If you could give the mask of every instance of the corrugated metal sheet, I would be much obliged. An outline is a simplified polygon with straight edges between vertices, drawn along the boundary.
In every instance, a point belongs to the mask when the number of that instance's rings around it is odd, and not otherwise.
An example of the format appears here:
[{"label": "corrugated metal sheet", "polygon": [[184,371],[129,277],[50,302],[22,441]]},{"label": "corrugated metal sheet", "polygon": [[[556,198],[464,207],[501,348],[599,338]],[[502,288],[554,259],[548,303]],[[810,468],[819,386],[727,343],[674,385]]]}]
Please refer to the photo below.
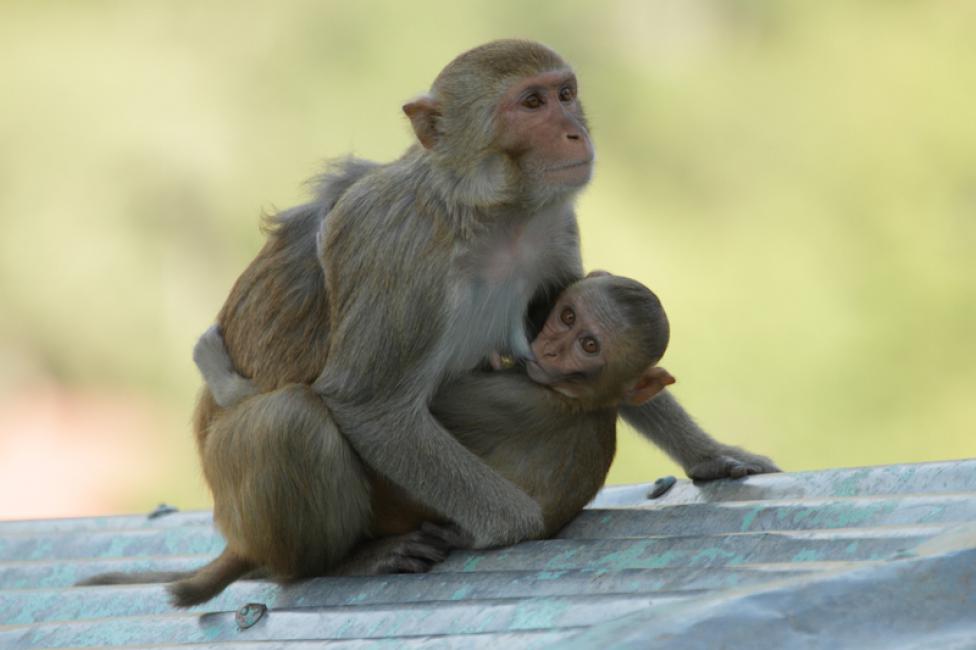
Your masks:
[{"label": "corrugated metal sheet", "polygon": [[[151,519],[141,516],[0,523],[0,644],[1,648],[172,645],[275,648],[312,646],[426,648],[584,648],[863,647],[976,648],[976,460],[774,475],[697,485],[681,480],[660,499],[647,500],[650,485],[607,488],[558,538],[494,551],[454,553],[430,574],[318,579],[284,587],[262,582],[240,581],[207,605],[183,612],[170,608],[160,585],[74,588],[74,581],[104,570],[184,569],[204,563],[223,547],[207,513],[175,513]],[[248,612],[257,622],[243,629],[234,614],[248,602],[268,605]]]}]

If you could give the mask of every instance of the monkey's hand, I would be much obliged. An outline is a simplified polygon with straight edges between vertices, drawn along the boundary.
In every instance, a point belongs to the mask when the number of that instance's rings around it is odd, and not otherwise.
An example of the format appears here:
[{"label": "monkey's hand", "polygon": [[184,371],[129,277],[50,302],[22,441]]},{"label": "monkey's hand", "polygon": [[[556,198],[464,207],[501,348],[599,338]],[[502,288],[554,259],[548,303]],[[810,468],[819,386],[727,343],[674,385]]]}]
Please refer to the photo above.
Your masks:
[{"label": "monkey's hand", "polygon": [[739,478],[755,474],[781,472],[780,468],[768,457],[754,454],[737,447],[722,445],[715,456],[700,461],[689,467],[685,468],[687,475],[694,480],[707,481],[725,478]]},{"label": "monkey's hand", "polygon": [[497,352],[493,352],[489,357],[489,364],[493,370],[501,370],[511,368],[515,365],[515,361],[510,355],[503,355]]}]

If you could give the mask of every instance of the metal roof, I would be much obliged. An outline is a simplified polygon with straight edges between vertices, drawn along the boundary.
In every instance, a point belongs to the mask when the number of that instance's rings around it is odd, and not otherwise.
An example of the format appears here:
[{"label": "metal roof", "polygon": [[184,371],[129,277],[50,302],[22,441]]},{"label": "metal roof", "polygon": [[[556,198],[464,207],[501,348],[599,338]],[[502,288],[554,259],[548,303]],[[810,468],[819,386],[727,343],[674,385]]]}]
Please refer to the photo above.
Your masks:
[{"label": "metal roof", "polygon": [[160,585],[75,588],[74,581],[101,571],[185,569],[203,564],[223,548],[207,512],[0,523],[0,648],[87,646],[321,647],[323,640],[337,648],[624,648],[861,647],[976,648],[976,460],[770,475],[697,485],[682,480],[660,498],[648,500],[651,485],[609,487],[556,538],[492,551],[456,552],[430,574],[316,579],[283,587],[260,581],[238,581],[213,601],[191,610],[172,610]]}]

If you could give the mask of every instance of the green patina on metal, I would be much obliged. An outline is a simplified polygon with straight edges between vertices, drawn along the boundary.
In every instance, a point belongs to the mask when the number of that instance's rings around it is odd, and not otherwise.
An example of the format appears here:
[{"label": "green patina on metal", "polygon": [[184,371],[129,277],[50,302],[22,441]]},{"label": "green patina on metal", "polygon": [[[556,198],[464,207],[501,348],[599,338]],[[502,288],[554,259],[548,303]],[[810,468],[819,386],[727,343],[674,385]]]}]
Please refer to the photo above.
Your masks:
[{"label": "green patina on metal", "polygon": [[[920,523],[941,522],[949,509],[947,505],[939,504],[932,504],[927,507],[926,512],[924,512],[920,515],[918,520]],[[975,506],[976,504],[970,504]]]},{"label": "green patina on metal", "polygon": [[711,566],[717,563],[722,564],[734,564],[741,563],[745,560],[735,553],[717,547],[703,548],[690,557],[689,564],[692,566]]},{"label": "green patina on metal", "polygon": [[[629,567],[645,567],[650,568],[654,566],[659,566],[656,561],[653,554],[648,558],[648,544],[633,544],[620,551],[610,552],[603,555],[593,563],[595,568],[606,570],[619,570]],[[567,554],[571,558],[571,554]]]},{"label": "green patina on metal", "polygon": [[31,560],[39,560],[50,555],[54,547],[53,540],[47,539],[38,541],[34,546],[28,558]]},{"label": "green patina on metal", "polygon": [[814,549],[805,549],[796,553],[792,558],[792,562],[815,562],[823,560],[823,553]]},{"label": "green patina on metal", "polygon": [[895,510],[898,505],[896,501],[882,501],[868,504],[831,504],[822,508],[820,512],[816,514],[815,519],[821,523],[823,527],[849,528],[861,526]]},{"label": "green patina on metal", "polygon": [[871,470],[862,469],[855,470],[849,475],[834,484],[834,493],[838,496],[851,497],[856,496],[862,492],[861,487],[861,483],[870,477]]},{"label": "green patina on metal", "polygon": [[351,604],[359,603],[363,602],[367,600],[367,593],[360,591],[350,598],[348,602]]},{"label": "green patina on metal", "polygon": [[815,511],[809,508],[803,508],[792,512],[791,520],[794,525],[802,524],[805,520],[813,515]]},{"label": "green patina on metal", "polygon": [[465,572],[472,572],[476,571],[478,566],[483,560],[483,556],[476,555],[469,558],[464,564],[461,570]]},{"label": "green patina on metal", "polygon": [[764,505],[757,505],[748,510],[743,517],[740,529],[741,532],[746,532],[751,528],[752,524],[756,518],[764,509]]},{"label": "green patina on metal", "polygon": [[554,555],[545,562],[544,566],[545,570],[555,570],[573,568],[579,564],[573,560],[577,554],[577,549],[568,549]]}]

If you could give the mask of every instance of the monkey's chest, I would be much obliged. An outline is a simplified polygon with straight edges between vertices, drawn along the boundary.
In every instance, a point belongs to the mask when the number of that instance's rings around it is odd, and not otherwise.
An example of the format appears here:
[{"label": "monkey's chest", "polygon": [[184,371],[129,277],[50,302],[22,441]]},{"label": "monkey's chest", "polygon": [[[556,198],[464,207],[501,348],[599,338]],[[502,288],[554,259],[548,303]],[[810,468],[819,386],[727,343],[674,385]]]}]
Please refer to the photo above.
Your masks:
[{"label": "monkey's chest", "polygon": [[483,240],[479,247],[465,251],[456,258],[455,271],[459,280],[453,297],[453,316],[450,320],[451,340],[455,341],[452,352],[458,370],[469,369],[493,352],[523,356],[529,356],[529,346],[524,327],[524,319],[529,302],[537,291],[559,269],[559,260],[548,232],[547,221],[540,217],[519,226],[500,230]]},{"label": "monkey's chest", "polygon": [[514,276],[503,281],[481,277],[472,277],[461,285],[454,301],[453,317],[449,322],[450,333],[448,339],[453,342],[451,354],[453,364],[458,371],[472,368],[492,352],[525,356],[529,351],[524,326],[524,314],[535,287],[530,278]]},{"label": "monkey's chest", "polygon": [[490,284],[507,285],[518,285],[526,279],[530,282],[540,274],[541,262],[545,255],[539,253],[543,248],[525,236],[512,236],[500,240],[483,252],[478,263],[478,274],[483,281]]}]

